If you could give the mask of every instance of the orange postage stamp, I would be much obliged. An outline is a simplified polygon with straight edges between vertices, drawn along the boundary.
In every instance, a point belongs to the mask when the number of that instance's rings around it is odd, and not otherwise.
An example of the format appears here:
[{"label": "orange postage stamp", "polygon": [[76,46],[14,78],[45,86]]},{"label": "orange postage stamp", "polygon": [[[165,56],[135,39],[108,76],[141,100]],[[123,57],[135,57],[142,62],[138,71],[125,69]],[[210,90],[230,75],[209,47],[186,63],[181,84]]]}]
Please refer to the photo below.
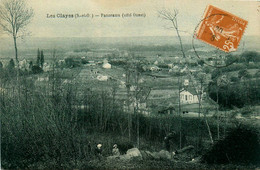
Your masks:
[{"label": "orange postage stamp", "polygon": [[222,10],[211,5],[208,5],[206,9],[202,20],[200,24],[196,33],[197,39],[201,40],[220,49],[226,52],[229,52],[236,51],[237,48],[248,23],[249,22],[228,12]]}]

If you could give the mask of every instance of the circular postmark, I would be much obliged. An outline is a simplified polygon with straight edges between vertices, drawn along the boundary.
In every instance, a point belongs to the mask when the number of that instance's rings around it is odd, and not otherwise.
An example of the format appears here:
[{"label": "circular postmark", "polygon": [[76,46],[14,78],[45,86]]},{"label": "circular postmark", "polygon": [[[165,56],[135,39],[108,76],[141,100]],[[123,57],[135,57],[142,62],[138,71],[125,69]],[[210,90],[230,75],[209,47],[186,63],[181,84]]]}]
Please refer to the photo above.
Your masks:
[{"label": "circular postmark", "polygon": [[[196,56],[201,60],[207,65],[213,67],[221,68],[222,67],[227,67],[237,61],[230,59],[231,56],[229,52],[237,51],[237,48],[247,24],[247,21],[244,20],[229,13],[219,9],[210,5],[206,9],[204,17],[198,24],[195,28],[193,35],[192,42],[192,47]],[[195,43],[195,39],[199,40],[208,44],[210,46],[204,47],[204,51],[200,52],[200,55],[198,48],[195,47],[200,45]],[[200,46],[203,46],[201,42]]]}]

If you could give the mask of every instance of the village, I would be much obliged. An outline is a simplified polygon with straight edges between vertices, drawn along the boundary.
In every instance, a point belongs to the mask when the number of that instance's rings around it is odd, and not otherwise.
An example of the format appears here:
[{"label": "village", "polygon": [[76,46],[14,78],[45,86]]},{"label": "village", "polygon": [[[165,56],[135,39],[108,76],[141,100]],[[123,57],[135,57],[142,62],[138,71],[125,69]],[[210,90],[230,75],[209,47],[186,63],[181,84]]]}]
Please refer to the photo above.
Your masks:
[{"label": "village", "polygon": [[[193,146],[198,141],[193,141],[193,137],[197,133],[195,129],[199,127],[199,132],[204,134],[204,145],[208,146],[209,141],[220,138],[220,135],[224,135],[229,127],[236,125],[233,121],[250,121],[256,123],[259,118],[259,113],[257,113],[257,106],[248,113],[248,108],[246,107],[239,110],[232,110],[228,111],[218,104],[218,99],[214,98],[214,90],[210,89],[214,80],[214,68],[203,65],[196,57],[189,55],[184,59],[171,51],[163,53],[159,51],[151,53],[145,51],[134,53],[130,51],[115,49],[97,49],[90,51],[79,50],[69,51],[62,55],[53,51],[46,53],[42,50],[36,50],[35,57],[27,57],[21,60],[18,65],[12,64],[12,59],[1,62],[3,70],[7,70],[11,73],[9,78],[12,82],[12,77],[22,82],[20,87],[27,100],[26,96],[43,95],[45,100],[49,101],[54,99],[54,103],[65,101],[54,107],[59,107],[64,115],[72,113],[76,116],[75,120],[83,125],[87,122],[93,124],[90,128],[98,128],[101,132],[105,127],[120,133],[124,139],[127,133],[133,135],[131,141],[137,140],[134,145],[142,148],[146,142],[140,142],[140,140],[147,140],[143,135],[148,135],[149,140],[157,140],[162,142],[162,138],[172,130],[177,131],[177,136],[182,132],[181,142],[175,139],[168,150],[183,148],[184,152],[184,157],[182,160],[190,161],[189,155],[196,155],[198,149]],[[232,70],[223,75],[218,78],[217,83],[226,85],[235,83],[232,76],[236,75],[240,77],[242,73]],[[20,93],[16,84],[6,86],[2,81],[1,90],[2,97],[10,97]],[[250,70],[249,68],[250,79],[241,77],[243,82],[254,83],[258,78],[258,70],[255,63],[249,62]],[[160,157],[171,160],[173,156],[169,156],[167,152],[160,151],[164,146],[154,145],[152,151],[158,151],[150,155],[155,158]],[[129,113],[133,119],[142,119],[137,121],[146,121],[139,125],[133,122],[132,133],[126,131],[130,126],[126,124],[129,119]],[[211,64],[220,63],[225,64],[225,60],[222,56],[220,59],[211,53],[212,57],[208,57],[207,62]],[[132,146],[131,142],[124,143],[116,141],[123,154],[122,148]],[[96,131],[94,131],[89,141],[96,143]],[[105,155],[109,157],[109,147],[105,147]],[[113,128],[118,120],[123,121],[117,123],[118,131]],[[199,121],[204,121],[203,126],[198,124]],[[125,159],[125,155],[120,155],[120,159]],[[154,131],[156,135],[152,137],[151,132]],[[19,68],[19,73],[13,72]],[[234,63],[240,67],[241,63]],[[108,142],[105,146],[110,145],[110,140]],[[147,123],[153,121],[154,125]],[[215,125],[219,130],[214,130]],[[193,161],[199,159],[194,157]],[[207,132],[210,137],[206,137]],[[185,151],[190,149],[195,151]],[[181,149],[177,152],[183,152]],[[110,161],[114,160],[113,156]],[[160,124],[164,121],[164,125]],[[150,154],[149,151],[144,151]],[[116,120],[109,120],[112,118]]]},{"label": "village", "polygon": [[[165,114],[178,115],[178,109],[179,101],[182,106],[182,110],[183,116],[193,116],[198,117],[198,105],[199,101],[198,94],[198,88],[193,86],[192,84],[198,84],[196,79],[188,74],[189,71],[193,75],[203,71],[202,67],[193,66],[189,69],[185,63],[186,61],[177,56],[173,57],[162,56],[161,54],[156,54],[155,56],[138,59],[138,55],[135,60],[142,64],[139,67],[140,75],[137,82],[132,81],[129,89],[131,94],[130,104],[132,113],[137,104],[143,115],[163,115]],[[103,49],[100,55],[99,52],[87,52],[84,56],[80,57],[77,53],[63,59],[55,59],[55,61],[49,57],[42,65],[43,72],[39,74],[33,74],[27,78],[34,79],[37,86],[45,83],[49,83],[51,74],[53,70],[61,73],[63,84],[70,83],[87,84],[96,91],[107,90],[114,88],[116,88],[116,99],[122,101],[124,110],[128,107],[126,106],[127,98],[127,92],[126,83],[127,79],[125,66],[127,66],[126,59],[133,57],[126,51],[113,50],[113,52],[109,51],[105,53]],[[201,94],[203,109],[214,107],[215,103],[206,98],[206,92],[202,89]],[[19,68],[23,71],[30,72],[32,67],[29,60],[24,59],[19,62]],[[133,95],[137,84],[142,88],[142,98],[135,100]],[[197,61],[196,58],[188,57],[188,65],[197,65]],[[65,77],[70,72],[74,73],[73,77]],[[206,87],[208,82],[204,81],[202,86]],[[210,75],[208,74],[206,79],[210,80]],[[88,106],[80,106],[84,108]],[[214,114],[211,111],[211,116]]]},{"label": "village", "polygon": [[[216,101],[212,100],[207,93],[208,84],[211,80],[211,67],[203,67],[199,63],[200,61],[195,57],[189,54],[185,60],[176,54],[174,57],[171,53],[147,53],[146,51],[135,54],[127,51],[114,48],[115,49],[96,49],[92,51],[84,52],[84,50],[78,50],[71,52],[67,52],[63,57],[58,55],[53,58],[52,53],[48,54],[45,60],[38,68],[43,71],[32,75],[32,67],[33,63],[37,64],[36,57],[30,60],[26,59],[22,59],[19,63],[19,69],[31,75],[26,78],[34,80],[35,85],[49,84],[53,71],[60,72],[60,78],[64,85],[68,83],[86,84],[90,88],[96,91],[109,91],[115,88],[115,98],[122,103],[123,109],[125,112],[129,103],[132,114],[137,105],[141,114],[148,115],[178,115],[180,111],[184,117],[199,117],[199,107],[202,107],[207,114],[206,116],[213,116],[216,112],[216,108],[219,107]],[[215,53],[208,53],[213,57],[207,57],[208,64],[222,64],[226,62],[223,57],[218,58]],[[139,75],[137,81],[130,77],[134,77],[134,70],[137,70]],[[204,77],[203,82],[199,82],[198,74],[203,74]],[[134,95],[135,91],[141,92],[141,96],[136,99]],[[251,75],[257,74],[257,69],[251,69]],[[127,78],[127,71],[126,67],[133,72]],[[127,83],[131,94],[128,101]],[[80,91],[84,91],[85,86],[79,86]],[[3,67],[7,67],[8,61],[6,60]],[[89,106],[80,105],[80,107],[85,108]]]}]

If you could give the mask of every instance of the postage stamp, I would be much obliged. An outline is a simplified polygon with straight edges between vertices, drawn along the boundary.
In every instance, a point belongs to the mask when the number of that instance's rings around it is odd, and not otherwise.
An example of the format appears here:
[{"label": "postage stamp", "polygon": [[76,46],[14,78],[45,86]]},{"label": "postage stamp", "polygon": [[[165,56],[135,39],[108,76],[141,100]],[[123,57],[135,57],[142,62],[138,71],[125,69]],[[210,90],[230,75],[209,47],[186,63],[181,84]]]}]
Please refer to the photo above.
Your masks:
[{"label": "postage stamp", "polygon": [[208,5],[204,13],[203,19],[202,20],[196,32],[197,39],[198,39],[218,48],[219,49],[228,52],[236,51],[238,47],[240,41],[248,23],[249,22],[228,12],[222,10],[218,8],[211,5]]}]

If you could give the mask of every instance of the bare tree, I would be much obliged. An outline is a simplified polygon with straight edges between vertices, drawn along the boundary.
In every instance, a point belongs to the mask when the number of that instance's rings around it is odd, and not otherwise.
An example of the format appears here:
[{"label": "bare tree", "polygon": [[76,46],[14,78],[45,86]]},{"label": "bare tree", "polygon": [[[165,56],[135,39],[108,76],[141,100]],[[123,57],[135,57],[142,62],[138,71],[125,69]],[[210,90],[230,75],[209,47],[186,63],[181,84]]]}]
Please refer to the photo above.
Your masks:
[{"label": "bare tree", "polygon": [[185,58],[185,54],[184,52],[183,45],[181,37],[179,33],[178,22],[177,20],[178,10],[174,9],[174,12],[172,12],[169,10],[163,9],[165,10],[158,11],[159,17],[163,19],[163,20],[170,21],[172,23],[173,27],[170,28],[174,28],[178,37],[181,49],[181,50],[183,57],[184,58]]},{"label": "bare tree", "polygon": [[[173,12],[169,10],[165,9],[163,10],[158,11],[159,17],[169,22],[170,21],[172,25],[172,27],[169,27],[175,29],[176,33],[178,37],[180,46],[181,48],[182,55],[185,60],[184,66],[187,62],[188,63],[183,46],[182,40],[180,34],[179,35],[180,30],[179,30],[177,18],[178,12],[175,8]],[[196,94],[199,100],[199,119],[200,117],[201,110],[202,108],[201,104],[202,98],[202,92],[205,76],[200,77],[199,80],[200,86],[196,86],[196,81],[188,67],[186,67],[188,71],[187,72],[191,80],[193,88],[194,88],[197,94]],[[181,120],[181,106],[180,97],[181,85],[180,76],[181,76],[180,72],[181,72],[179,68],[178,84],[179,86],[179,107],[180,123],[180,150],[182,147],[181,142],[182,125]],[[211,133],[206,119],[204,115],[204,117],[207,125],[208,126],[209,134],[210,137],[212,142],[213,142]],[[195,88],[198,87],[199,87],[199,89]],[[200,130],[199,127],[198,129]]]},{"label": "bare tree", "polygon": [[8,34],[12,36],[14,41],[15,55],[16,60],[17,64],[19,62],[18,57],[17,42],[17,38],[18,38],[22,35],[24,35],[26,31],[26,27],[30,22],[32,18],[34,13],[32,8],[27,7],[25,0],[3,0],[1,5],[0,6],[0,26],[2,30],[3,31]]},{"label": "bare tree", "polygon": [[[164,9],[159,11],[158,12],[159,17],[163,19],[163,20],[170,21],[172,25],[171,29],[172,28],[175,29],[177,35],[179,40],[179,43],[180,45],[183,58],[186,58],[181,37],[179,33],[178,21],[177,20],[178,10],[174,9],[174,12],[172,12],[169,10]],[[180,70],[179,68],[178,82],[179,90],[179,108],[178,110],[180,118],[180,149],[182,148],[182,144],[181,146],[182,140],[181,141],[182,134],[182,126],[181,109],[180,96],[181,86],[180,75],[181,77]]]},{"label": "bare tree", "polygon": [[126,73],[126,81],[127,97],[127,104],[128,120],[128,137],[130,142],[131,140],[131,135],[132,131],[131,133],[132,123],[132,117],[130,111],[130,86],[131,88],[130,79],[130,67],[127,65],[125,69]]}]

